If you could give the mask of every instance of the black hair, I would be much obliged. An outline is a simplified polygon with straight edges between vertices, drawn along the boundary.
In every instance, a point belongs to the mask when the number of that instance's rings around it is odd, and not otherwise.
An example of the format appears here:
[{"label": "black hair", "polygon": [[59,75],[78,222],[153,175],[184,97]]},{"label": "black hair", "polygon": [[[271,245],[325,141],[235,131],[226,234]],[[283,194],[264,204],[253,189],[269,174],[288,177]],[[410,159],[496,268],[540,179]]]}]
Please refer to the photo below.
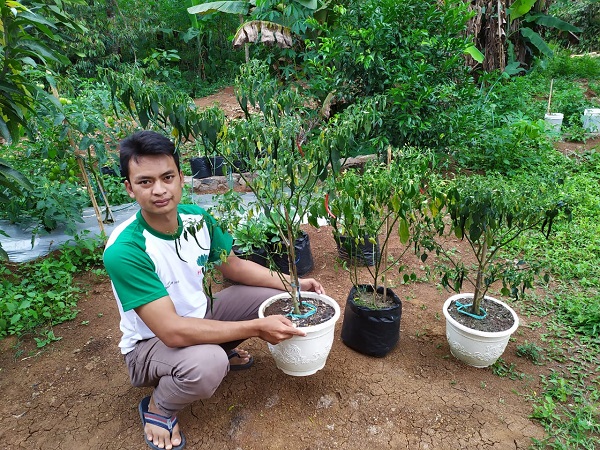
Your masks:
[{"label": "black hair", "polygon": [[168,138],[156,132],[147,130],[137,132],[122,140],[119,144],[119,154],[120,158],[121,174],[124,179],[129,180],[129,164],[132,158],[136,163],[141,156],[166,155],[173,157],[177,168],[178,172],[181,170],[180,165],[179,153],[176,149],[174,143]]}]

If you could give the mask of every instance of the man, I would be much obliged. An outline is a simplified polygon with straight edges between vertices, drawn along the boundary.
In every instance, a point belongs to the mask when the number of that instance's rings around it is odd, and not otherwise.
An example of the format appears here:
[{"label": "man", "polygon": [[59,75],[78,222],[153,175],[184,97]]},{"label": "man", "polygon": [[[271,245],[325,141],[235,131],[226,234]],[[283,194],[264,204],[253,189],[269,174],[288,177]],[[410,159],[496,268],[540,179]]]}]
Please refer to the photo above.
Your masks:
[{"label": "man", "polygon": [[[195,205],[180,205],[184,180],[180,167],[179,155],[170,139],[151,131],[141,131],[120,142],[120,163],[126,191],[140,205],[140,211],[115,229],[108,240],[104,254],[104,262],[112,283],[121,318],[120,327],[123,334],[120,344],[133,386],[154,386],[152,395],[143,399],[139,406],[146,442],[151,448],[182,449],[186,443],[176,418],[177,412],[196,400],[210,397],[229,371],[249,368],[253,362],[251,355],[235,347],[247,338],[258,337],[273,344],[304,333],[293,326],[291,321],[281,315],[258,319],[257,308],[266,299],[284,289],[283,281],[268,269],[252,262],[238,258],[231,253],[232,237],[222,230],[207,212]],[[237,284],[216,293],[212,307],[202,288],[205,271],[211,265]],[[314,279],[301,279],[301,289],[323,293],[323,287]]]}]

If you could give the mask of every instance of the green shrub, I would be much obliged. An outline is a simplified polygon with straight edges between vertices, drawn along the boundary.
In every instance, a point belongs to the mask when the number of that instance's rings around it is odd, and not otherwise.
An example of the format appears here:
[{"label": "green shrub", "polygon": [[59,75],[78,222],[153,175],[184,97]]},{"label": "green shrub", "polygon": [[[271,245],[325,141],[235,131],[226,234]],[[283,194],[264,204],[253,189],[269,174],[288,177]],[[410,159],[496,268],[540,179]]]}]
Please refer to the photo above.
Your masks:
[{"label": "green shrub", "polygon": [[[9,335],[20,335],[31,332],[42,326],[52,326],[74,318],[77,314],[77,301],[83,290],[82,286],[75,283],[75,275],[80,272],[100,267],[103,247],[103,238],[92,239],[78,237],[73,241],[64,244],[59,251],[39,260],[10,267],[0,264],[0,334],[0,338]],[[41,333],[47,337],[47,333]]]},{"label": "green shrub", "polygon": [[470,101],[475,91],[464,63],[464,51],[471,43],[463,33],[469,15],[466,2],[453,1],[441,3],[434,0],[380,1],[348,1],[348,7],[337,7],[337,22],[329,28],[324,28],[318,41],[308,45],[304,66],[310,89],[322,102],[330,94],[334,95],[333,108],[339,111],[361,98],[384,94],[387,98],[387,106],[383,120],[383,134],[394,147],[409,144],[440,147],[451,135],[454,113],[458,107]]}]

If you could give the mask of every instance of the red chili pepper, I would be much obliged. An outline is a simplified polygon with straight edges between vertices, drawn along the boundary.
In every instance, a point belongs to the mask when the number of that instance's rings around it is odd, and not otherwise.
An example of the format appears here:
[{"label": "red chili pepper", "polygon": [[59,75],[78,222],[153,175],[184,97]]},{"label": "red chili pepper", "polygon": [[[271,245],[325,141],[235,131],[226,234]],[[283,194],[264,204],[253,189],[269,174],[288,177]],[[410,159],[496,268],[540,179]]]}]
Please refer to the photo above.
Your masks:
[{"label": "red chili pepper", "polygon": [[296,143],[298,150],[302,157],[306,156],[305,155],[299,142],[297,140]]},{"label": "red chili pepper", "polygon": [[327,194],[325,195],[324,204],[326,211],[330,217],[336,219],[336,216],[330,211],[329,204],[329,194]]}]

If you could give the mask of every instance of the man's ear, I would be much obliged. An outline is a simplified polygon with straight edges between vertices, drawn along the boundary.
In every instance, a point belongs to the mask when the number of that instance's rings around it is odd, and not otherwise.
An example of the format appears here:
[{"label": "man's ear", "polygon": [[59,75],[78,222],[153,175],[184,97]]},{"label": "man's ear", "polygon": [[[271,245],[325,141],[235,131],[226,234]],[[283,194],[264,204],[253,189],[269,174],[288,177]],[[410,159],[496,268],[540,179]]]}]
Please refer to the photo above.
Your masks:
[{"label": "man's ear", "polygon": [[[180,174],[180,184],[182,189],[183,189],[185,185],[185,181],[183,171],[180,171],[179,176]],[[192,184],[193,186],[193,181]]]},{"label": "man's ear", "polygon": [[125,180],[124,183],[126,190],[131,199],[135,199],[135,195],[132,190],[130,181],[129,180]]}]

